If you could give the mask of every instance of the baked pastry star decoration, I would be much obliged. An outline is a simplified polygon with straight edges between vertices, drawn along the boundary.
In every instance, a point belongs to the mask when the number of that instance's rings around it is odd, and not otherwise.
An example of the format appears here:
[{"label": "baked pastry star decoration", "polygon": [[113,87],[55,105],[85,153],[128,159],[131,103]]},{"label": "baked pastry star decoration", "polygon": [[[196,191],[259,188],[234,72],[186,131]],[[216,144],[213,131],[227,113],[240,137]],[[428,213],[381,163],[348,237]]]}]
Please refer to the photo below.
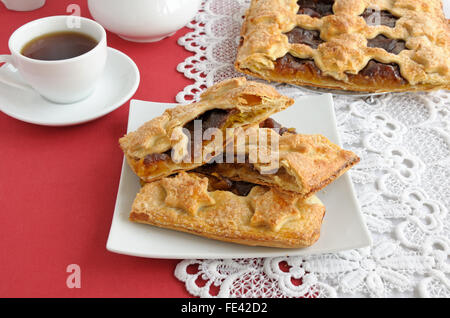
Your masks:
[{"label": "baked pastry star decoration", "polygon": [[182,172],[172,178],[166,178],[162,179],[162,184],[166,192],[165,202],[168,206],[181,209],[187,211],[191,216],[196,216],[199,209],[203,206],[207,206],[215,204],[215,200],[209,195],[207,190],[208,186],[208,179],[190,175],[184,172]]},{"label": "baked pastry star decoration", "polygon": [[273,189],[271,189],[260,195],[255,195],[252,199],[252,204],[254,208],[255,212],[251,219],[250,224],[253,226],[266,226],[276,232],[280,230],[284,224],[294,218],[299,217],[300,213],[296,205],[297,201],[294,194],[282,193]]}]

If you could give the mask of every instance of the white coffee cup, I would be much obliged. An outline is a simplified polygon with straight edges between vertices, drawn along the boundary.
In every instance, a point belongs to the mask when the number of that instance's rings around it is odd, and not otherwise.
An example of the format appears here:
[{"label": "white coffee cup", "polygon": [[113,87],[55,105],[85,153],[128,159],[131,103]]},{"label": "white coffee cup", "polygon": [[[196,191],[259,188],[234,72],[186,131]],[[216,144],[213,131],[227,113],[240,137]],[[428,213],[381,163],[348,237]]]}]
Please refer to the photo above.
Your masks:
[{"label": "white coffee cup", "polygon": [[[12,67],[11,76],[0,76],[0,82],[24,89],[33,89],[48,100],[58,103],[72,103],[86,98],[94,91],[96,82],[103,72],[107,57],[107,46],[106,33],[103,27],[93,20],[81,17],[67,16],[52,16],[30,22],[17,29],[11,36],[9,40],[9,48],[12,55],[0,55],[0,62],[9,63]],[[92,50],[73,58],[52,61],[32,59],[21,54],[21,50],[29,41],[45,34],[63,31],[72,31],[86,34],[99,42]],[[13,73],[17,69],[23,81],[14,80],[18,77]]]}]

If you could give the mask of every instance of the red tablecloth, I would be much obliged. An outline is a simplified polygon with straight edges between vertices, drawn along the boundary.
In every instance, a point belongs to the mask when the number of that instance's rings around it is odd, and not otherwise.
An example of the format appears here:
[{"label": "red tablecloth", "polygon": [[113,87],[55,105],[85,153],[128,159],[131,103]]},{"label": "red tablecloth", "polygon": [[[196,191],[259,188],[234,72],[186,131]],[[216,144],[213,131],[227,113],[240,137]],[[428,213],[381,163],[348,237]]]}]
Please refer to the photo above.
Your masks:
[{"label": "red tablecloth", "polygon": [[[81,125],[63,128],[53,128],[28,124],[11,118],[0,112],[0,297],[183,297],[188,296],[183,284],[174,277],[174,269],[178,261],[140,258],[110,253],[105,248],[113,213],[123,156],[118,146],[118,140],[126,131],[129,104],[128,102],[119,109],[95,121]],[[141,84],[133,98],[151,101],[174,102],[176,93],[191,82],[175,70],[176,66],[191,54],[176,44],[177,39],[190,30],[184,28],[171,37],[157,43],[139,44],[125,41],[108,32],[108,45],[125,53],[135,61],[141,73]],[[82,16],[90,17],[85,1],[67,0],[48,0],[43,8],[30,12],[15,12],[7,10],[0,1],[0,55],[9,53],[7,40],[15,29],[32,20],[46,16],[66,14],[66,7],[72,3],[80,4]],[[69,264],[78,264],[81,268],[81,289],[69,289],[66,285],[67,274],[66,269]]]}]

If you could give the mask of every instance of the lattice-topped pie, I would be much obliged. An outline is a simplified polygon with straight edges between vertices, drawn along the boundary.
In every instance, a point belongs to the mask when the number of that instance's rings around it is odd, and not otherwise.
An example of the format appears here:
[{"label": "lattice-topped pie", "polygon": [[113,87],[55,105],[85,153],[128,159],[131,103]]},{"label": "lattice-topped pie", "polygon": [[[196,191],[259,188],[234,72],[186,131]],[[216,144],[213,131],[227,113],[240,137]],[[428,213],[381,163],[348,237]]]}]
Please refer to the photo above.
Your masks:
[{"label": "lattice-topped pie", "polygon": [[252,0],[241,31],[241,40],[235,64],[237,70],[264,79],[294,84],[346,90],[374,92],[450,89],[450,23],[444,17],[441,0]]}]

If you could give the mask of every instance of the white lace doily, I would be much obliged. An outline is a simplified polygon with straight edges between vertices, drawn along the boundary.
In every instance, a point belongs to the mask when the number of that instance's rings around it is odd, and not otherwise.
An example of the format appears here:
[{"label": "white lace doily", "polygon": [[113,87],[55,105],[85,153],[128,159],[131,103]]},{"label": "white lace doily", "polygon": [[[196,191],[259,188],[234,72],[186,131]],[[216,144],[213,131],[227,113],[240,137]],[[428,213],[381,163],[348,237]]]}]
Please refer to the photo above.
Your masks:
[{"label": "white lace doily", "polygon": [[[345,148],[353,151],[361,157],[361,162],[350,171],[366,221],[375,243],[372,247],[339,253],[302,257],[289,257],[258,259],[209,260],[183,260],[177,266],[175,276],[185,283],[187,290],[193,295],[204,297],[348,297],[450,297],[450,219],[448,211],[450,203],[450,92],[440,91],[431,93],[391,94],[361,98],[342,96],[334,96],[339,132]],[[249,4],[250,0],[205,0],[201,11],[189,27],[195,30],[179,39],[179,44],[195,53],[178,66],[178,70],[195,81],[176,96],[179,103],[187,103],[196,100],[203,89],[227,78],[241,76],[233,67],[243,15]],[[277,89],[284,94],[293,97],[304,94],[298,89],[288,85],[276,84]]]}]

